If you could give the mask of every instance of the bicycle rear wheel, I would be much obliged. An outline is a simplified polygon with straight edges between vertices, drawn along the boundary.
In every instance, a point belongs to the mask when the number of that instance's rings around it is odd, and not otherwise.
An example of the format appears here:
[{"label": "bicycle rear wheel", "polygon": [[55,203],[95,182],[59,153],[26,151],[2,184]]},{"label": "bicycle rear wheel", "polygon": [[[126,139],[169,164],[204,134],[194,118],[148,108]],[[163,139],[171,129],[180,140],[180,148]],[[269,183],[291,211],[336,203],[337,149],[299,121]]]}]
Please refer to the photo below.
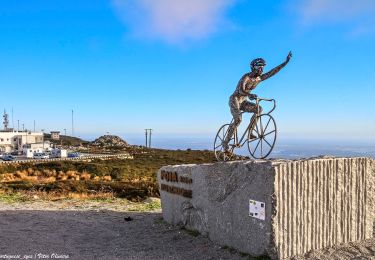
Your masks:
[{"label": "bicycle rear wheel", "polygon": [[233,159],[234,155],[233,151],[235,146],[234,143],[234,134],[233,136],[228,143],[229,149],[230,154],[224,153],[223,141],[224,141],[228,133],[228,129],[230,125],[231,124],[225,124],[218,130],[214,143],[214,150],[215,156],[218,161],[228,161]]},{"label": "bicycle rear wheel", "polygon": [[[263,159],[267,157],[272,151],[274,147],[276,141],[277,135],[277,129],[276,124],[274,119],[271,115],[265,114],[261,114],[257,119],[256,123],[251,131],[251,135],[250,135],[250,130],[247,143],[249,151],[252,157],[256,159]],[[249,138],[253,135],[256,138]]]}]

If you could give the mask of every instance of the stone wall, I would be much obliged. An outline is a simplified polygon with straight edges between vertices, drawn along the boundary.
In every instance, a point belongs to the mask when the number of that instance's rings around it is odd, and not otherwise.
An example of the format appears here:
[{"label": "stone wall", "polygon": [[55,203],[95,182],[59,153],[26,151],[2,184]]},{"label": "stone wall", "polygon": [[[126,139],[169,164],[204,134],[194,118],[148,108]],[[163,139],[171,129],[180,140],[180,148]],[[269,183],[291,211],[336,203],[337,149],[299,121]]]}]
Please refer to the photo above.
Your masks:
[{"label": "stone wall", "polygon": [[159,170],[158,176],[164,220],[172,224],[181,225],[209,236],[212,240],[255,256],[267,254],[273,258],[277,259],[305,253],[312,249],[317,249],[341,243],[366,239],[372,236],[375,208],[374,197],[375,162],[366,158],[326,158],[295,161],[243,161],[197,165],[166,166]]},{"label": "stone wall", "polygon": [[374,216],[374,206],[372,200],[374,196],[373,187],[374,174],[373,161],[365,158],[359,158],[343,159],[321,159],[280,163],[274,165],[275,171],[275,204],[276,214],[273,220],[273,226],[276,247],[280,256],[288,256],[305,253],[313,249],[318,249],[342,243],[362,240],[372,237]]}]

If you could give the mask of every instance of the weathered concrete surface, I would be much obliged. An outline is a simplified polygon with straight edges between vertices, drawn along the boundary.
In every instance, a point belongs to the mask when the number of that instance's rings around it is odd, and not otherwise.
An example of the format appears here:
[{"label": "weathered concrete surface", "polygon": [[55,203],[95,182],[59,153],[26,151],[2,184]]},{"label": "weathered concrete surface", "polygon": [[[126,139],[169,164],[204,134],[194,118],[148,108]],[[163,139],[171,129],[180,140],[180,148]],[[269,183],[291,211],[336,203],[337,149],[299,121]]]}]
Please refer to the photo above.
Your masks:
[{"label": "weathered concrete surface", "polygon": [[[375,212],[375,162],[367,158],[325,158],[296,161],[243,161],[197,165],[166,166],[159,170],[158,175],[164,219],[169,223],[196,230],[209,236],[212,240],[255,256],[266,254],[276,259],[305,253],[313,249],[318,249],[337,244],[366,239],[372,237]],[[249,217],[249,199],[265,203],[265,220]]]},{"label": "weathered concrete surface", "polygon": [[322,159],[281,163],[275,166],[275,176],[276,214],[273,221],[273,226],[276,247],[280,256],[288,256],[305,253],[313,249],[318,249],[343,243],[362,240],[372,237],[374,217],[374,161],[364,158],[343,158],[339,159]]}]

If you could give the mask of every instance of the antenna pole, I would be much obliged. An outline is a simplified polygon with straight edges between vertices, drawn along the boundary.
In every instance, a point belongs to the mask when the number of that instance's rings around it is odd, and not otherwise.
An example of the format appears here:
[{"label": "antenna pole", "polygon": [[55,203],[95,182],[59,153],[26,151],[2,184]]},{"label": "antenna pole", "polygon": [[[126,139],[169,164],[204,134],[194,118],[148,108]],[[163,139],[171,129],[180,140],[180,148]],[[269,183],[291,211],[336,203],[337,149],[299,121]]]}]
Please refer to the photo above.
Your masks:
[{"label": "antenna pole", "polygon": [[148,129],[145,129],[145,136],[146,138],[145,139],[146,145],[145,145],[147,149],[148,145]]},{"label": "antenna pole", "polygon": [[72,135],[74,138],[74,112],[72,108]]},{"label": "antenna pole", "polygon": [[154,129],[145,129],[146,142],[146,146],[147,148],[151,148],[151,142],[152,130]]},{"label": "antenna pole", "polygon": [[12,108],[12,126],[14,132],[14,119],[13,106]]},{"label": "antenna pole", "polygon": [[5,109],[4,108],[4,113],[3,117],[4,121],[3,122],[4,126],[4,130],[7,131],[8,131],[9,122],[8,118],[8,114],[7,114]]},{"label": "antenna pole", "polygon": [[42,137],[43,147],[43,151],[44,149],[44,129],[41,129],[42,133]]},{"label": "antenna pole", "polygon": [[151,148],[151,141],[152,129],[149,129],[149,148]]}]

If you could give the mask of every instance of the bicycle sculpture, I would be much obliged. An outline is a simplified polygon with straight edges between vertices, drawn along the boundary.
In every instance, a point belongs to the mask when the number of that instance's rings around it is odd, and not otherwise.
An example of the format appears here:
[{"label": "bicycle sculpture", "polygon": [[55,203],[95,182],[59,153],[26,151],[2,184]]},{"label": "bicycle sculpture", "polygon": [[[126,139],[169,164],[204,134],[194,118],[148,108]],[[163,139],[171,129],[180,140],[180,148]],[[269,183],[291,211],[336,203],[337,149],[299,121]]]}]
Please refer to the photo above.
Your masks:
[{"label": "bicycle sculpture", "polygon": [[[231,160],[236,156],[234,152],[234,148],[240,148],[247,144],[248,150],[252,157],[256,159],[265,159],[272,151],[276,142],[277,132],[277,127],[274,119],[270,114],[276,109],[276,102],[274,99],[256,98],[256,111],[250,121],[246,129],[239,140],[238,129],[236,128],[232,137],[228,143],[229,147],[229,151],[224,151],[223,142],[227,136],[229,127],[233,122],[234,119],[228,124],[221,126],[216,135],[214,145],[214,151],[217,160],[222,161],[227,161]],[[262,101],[273,102],[273,107],[269,112],[261,114],[259,103]]]},{"label": "bicycle sculpture", "polygon": [[[266,61],[262,58],[257,58],[251,61],[250,65],[251,71],[243,75],[239,81],[235,90],[229,99],[229,106],[233,119],[230,124],[222,126],[215,138],[214,147],[215,154],[217,159],[225,161],[232,159],[234,156],[233,148],[242,147],[246,142],[250,153],[254,158],[262,159],[267,157],[271,152],[275,143],[276,137],[276,124],[273,118],[270,114],[276,107],[275,99],[260,99],[255,95],[250,93],[261,82],[268,79],[276,74],[289,63],[292,56],[290,51],[284,62],[263,74],[263,70],[266,65]],[[238,141],[238,128],[242,120],[242,114],[245,112],[253,113],[253,116],[248,126],[242,136]],[[273,101],[273,108],[267,113],[263,113],[263,108],[259,105],[260,101]],[[256,104],[247,100],[248,97],[256,100]],[[268,132],[271,128],[273,129]]]}]

